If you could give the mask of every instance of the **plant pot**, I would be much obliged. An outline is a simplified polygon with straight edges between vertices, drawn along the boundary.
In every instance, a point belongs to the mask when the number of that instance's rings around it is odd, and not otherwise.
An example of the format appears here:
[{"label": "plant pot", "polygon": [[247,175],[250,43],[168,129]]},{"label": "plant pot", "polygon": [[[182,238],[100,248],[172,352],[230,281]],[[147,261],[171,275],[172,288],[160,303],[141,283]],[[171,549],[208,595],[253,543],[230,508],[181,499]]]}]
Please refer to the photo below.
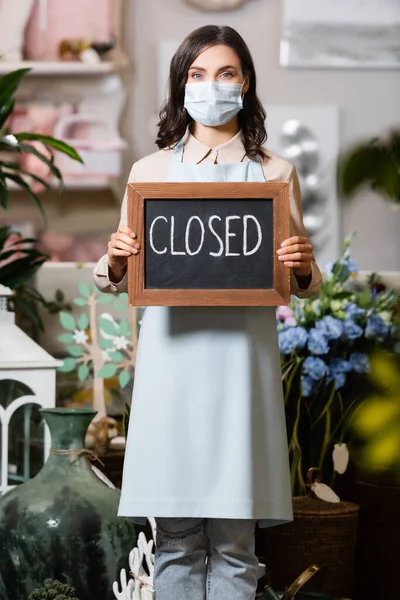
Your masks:
[{"label": "plant pot", "polygon": [[7,493],[0,501],[0,600],[26,600],[31,592],[42,585],[45,579],[57,579],[74,587],[79,600],[113,600],[112,583],[117,581],[122,568],[128,569],[129,553],[137,540],[136,529],[132,521],[117,517],[120,491],[108,487],[95,475],[83,450],[85,434],[88,426],[96,413],[91,409],[44,409],[42,413],[50,429],[52,440],[52,449],[48,461],[35,478]]},{"label": "plant pot", "polygon": [[275,589],[285,589],[294,579],[312,563],[324,568],[324,577],[315,577],[307,586],[307,591],[322,593],[336,597],[351,597],[359,509],[357,505],[348,502],[330,503],[314,498],[306,496],[293,498],[294,522],[284,525],[266,529],[258,529],[256,537],[256,551],[261,561],[266,564],[271,586]]}]

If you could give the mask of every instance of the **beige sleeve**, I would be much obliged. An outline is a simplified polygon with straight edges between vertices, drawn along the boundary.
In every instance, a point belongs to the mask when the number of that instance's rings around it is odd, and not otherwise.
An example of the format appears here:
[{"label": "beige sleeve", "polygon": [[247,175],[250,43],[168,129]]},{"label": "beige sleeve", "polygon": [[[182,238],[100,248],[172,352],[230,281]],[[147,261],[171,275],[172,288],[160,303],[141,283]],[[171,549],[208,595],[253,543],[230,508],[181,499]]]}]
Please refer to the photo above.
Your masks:
[{"label": "beige sleeve", "polygon": [[[109,276],[108,257],[105,253],[100,259],[94,268],[93,277],[95,285],[101,292],[108,293],[115,293],[115,294],[127,292],[128,279],[127,272],[121,281],[117,282],[111,281]],[[119,226],[127,224],[127,191],[125,191],[124,197],[122,202]],[[127,182],[134,181],[135,177],[135,165],[133,165]]]},{"label": "beige sleeve", "polygon": [[[292,167],[288,180],[290,184],[290,201],[291,219],[290,226],[291,236],[308,236],[303,222],[301,193],[299,179],[295,166]],[[322,276],[319,268],[314,259],[311,264],[312,274],[312,278],[309,287],[305,290],[301,290],[296,279],[292,269],[291,274],[291,293],[300,298],[307,298],[318,294],[322,283]]]}]

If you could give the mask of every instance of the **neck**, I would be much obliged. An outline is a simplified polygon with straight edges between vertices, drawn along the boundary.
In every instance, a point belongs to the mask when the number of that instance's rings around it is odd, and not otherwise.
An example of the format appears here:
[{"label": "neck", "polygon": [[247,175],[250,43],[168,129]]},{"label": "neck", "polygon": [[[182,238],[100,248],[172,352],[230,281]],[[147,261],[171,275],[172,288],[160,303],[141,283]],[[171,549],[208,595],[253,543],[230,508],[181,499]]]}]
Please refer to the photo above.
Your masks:
[{"label": "neck", "polygon": [[239,131],[239,125],[237,115],[227,124],[217,127],[208,127],[194,121],[191,127],[191,133],[195,138],[208,147],[213,148],[221,145],[227,142],[235,136]]}]

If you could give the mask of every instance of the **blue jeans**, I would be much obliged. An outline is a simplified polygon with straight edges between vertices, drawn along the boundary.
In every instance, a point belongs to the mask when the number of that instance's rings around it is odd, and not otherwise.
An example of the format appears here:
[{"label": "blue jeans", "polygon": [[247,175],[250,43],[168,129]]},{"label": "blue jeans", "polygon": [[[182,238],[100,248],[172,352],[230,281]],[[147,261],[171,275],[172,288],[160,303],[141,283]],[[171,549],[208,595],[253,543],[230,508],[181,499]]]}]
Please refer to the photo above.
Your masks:
[{"label": "blue jeans", "polygon": [[254,552],[255,520],[176,518],[157,518],[156,522],[157,526],[157,540],[155,556],[155,569],[154,576],[157,600],[254,600],[257,586],[258,562]]}]

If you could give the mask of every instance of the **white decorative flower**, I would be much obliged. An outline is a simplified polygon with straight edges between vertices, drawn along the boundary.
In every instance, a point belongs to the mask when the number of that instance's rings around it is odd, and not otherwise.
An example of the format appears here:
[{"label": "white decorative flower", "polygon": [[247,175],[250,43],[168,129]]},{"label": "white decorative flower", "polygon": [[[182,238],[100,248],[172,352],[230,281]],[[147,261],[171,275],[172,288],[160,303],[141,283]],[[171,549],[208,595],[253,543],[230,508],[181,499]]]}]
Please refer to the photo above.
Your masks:
[{"label": "white decorative flower", "polygon": [[84,330],[75,330],[74,335],[73,333],[73,338],[76,344],[84,345],[88,340],[88,336]]},{"label": "white decorative flower", "polygon": [[113,340],[114,346],[116,350],[126,350],[130,344],[129,340],[124,336],[114,336]]},{"label": "white decorative flower", "polygon": [[105,363],[106,362],[107,362],[111,360],[109,354],[108,355],[108,350],[103,350],[102,353],[102,357]]}]

